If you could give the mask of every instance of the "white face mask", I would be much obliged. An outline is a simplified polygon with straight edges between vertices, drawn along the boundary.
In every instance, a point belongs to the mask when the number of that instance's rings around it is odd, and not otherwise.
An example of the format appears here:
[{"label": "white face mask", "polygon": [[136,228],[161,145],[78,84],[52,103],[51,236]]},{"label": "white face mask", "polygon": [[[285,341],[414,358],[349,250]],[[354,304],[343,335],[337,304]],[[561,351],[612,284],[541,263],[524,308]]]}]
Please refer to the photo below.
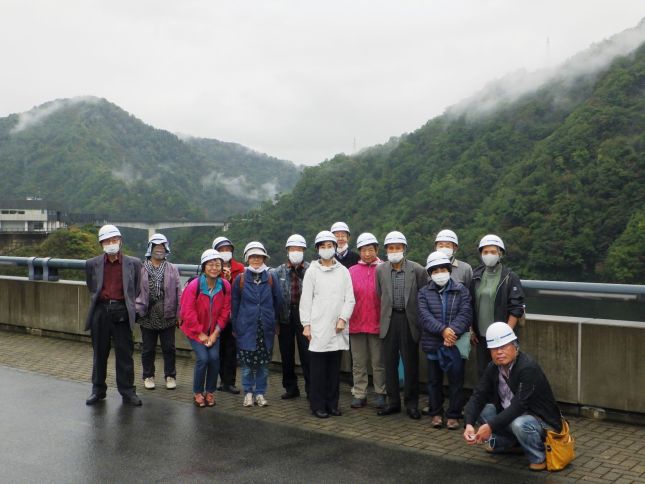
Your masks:
[{"label": "white face mask", "polygon": [[396,264],[402,261],[404,257],[404,253],[402,252],[389,252],[388,254],[387,252],[388,261],[394,264]]},{"label": "white face mask", "polygon": [[439,286],[443,287],[449,281],[450,277],[450,273],[448,272],[443,272],[439,273],[433,274],[431,276],[432,281]]},{"label": "white face mask", "polygon": [[486,255],[482,255],[482,260],[484,264],[488,267],[493,267],[499,262],[500,256],[496,254],[484,254]]},{"label": "white face mask", "polygon": [[120,244],[118,241],[117,243],[111,244],[107,244],[103,245],[103,250],[106,254],[110,255],[114,255],[118,253],[120,249]]},{"label": "white face mask", "polygon": [[220,252],[221,259],[225,262],[230,262],[233,254],[230,252]]},{"label": "white face mask", "polygon": [[453,256],[454,250],[451,248],[447,248],[443,247],[441,248],[437,248],[437,251],[444,253],[448,258],[451,258]]},{"label": "white face mask", "polygon": [[295,266],[299,265],[303,261],[304,257],[304,253],[299,251],[290,251],[288,254],[289,261]]},{"label": "white face mask", "polygon": [[333,248],[330,248],[326,249],[319,249],[318,253],[321,258],[321,259],[328,260],[333,258],[336,252],[337,251]]}]

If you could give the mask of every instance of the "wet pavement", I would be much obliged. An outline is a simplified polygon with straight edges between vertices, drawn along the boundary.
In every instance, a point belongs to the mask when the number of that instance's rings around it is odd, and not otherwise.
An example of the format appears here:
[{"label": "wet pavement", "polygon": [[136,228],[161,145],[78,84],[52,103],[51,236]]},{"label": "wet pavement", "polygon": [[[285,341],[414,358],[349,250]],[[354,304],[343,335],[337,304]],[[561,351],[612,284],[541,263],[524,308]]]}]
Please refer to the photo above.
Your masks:
[{"label": "wet pavement", "polygon": [[[192,404],[191,386],[194,361],[190,352],[177,358],[177,390],[167,391],[159,380],[156,391],[142,389],[140,353],[135,352],[136,383],[144,403],[142,408],[123,407],[116,391],[113,355],[108,366],[108,400],[102,407],[88,408],[83,404],[90,391],[92,349],[89,343],[0,330],[0,482],[148,481],[222,481],[361,482],[367,480],[382,482],[407,482],[524,481],[645,483],[645,430],[643,426],[568,416],[576,444],[577,459],[561,473],[530,473],[524,455],[489,455],[479,446],[466,446],[460,432],[432,428],[428,417],[415,421],[403,414],[377,418],[370,394],[367,407],[350,410],[351,393],[348,384],[341,384],[340,403],[344,416],[322,420],[311,417],[306,399],[280,400],[282,389],[279,367],[270,372],[267,396],[270,407],[243,408],[242,396],[218,392],[215,409],[196,409]],[[159,371],[164,366],[158,353],[156,365]]]},{"label": "wet pavement", "polygon": [[532,482],[539,477],[521,472],[435,457],[422,453],[317,433],[220,411],[217,407],[204,409],[163,398],[146,395],[144,407],[136,408],[123,405],[119,395],[111,389],[106,401],[90,408],[84,404],[88,385],[0,366],[0,379],[3,389],[0,399],[2,414],[0,449],[1,481],[6,482],[286,482],[497,482]]}]

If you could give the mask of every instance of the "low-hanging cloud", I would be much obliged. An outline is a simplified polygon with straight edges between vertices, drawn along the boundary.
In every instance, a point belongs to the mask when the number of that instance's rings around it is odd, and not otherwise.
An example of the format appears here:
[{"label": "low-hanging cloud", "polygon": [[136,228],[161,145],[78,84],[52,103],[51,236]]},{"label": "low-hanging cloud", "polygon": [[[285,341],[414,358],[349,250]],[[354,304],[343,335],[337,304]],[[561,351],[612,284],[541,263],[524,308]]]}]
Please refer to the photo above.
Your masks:
[{"label": "low-hanging cloud", "polygon": [[95,103],[99,101],[99,98],[92,96],[79,96],[68,99],[61,99],[50,102],[34,108],[28,111],[19,114],[17,124],[10,130],[10,134],[15,134],[21,132],[42,122],[54,113],[62,109],[81,103]]},{"label": "low-hanging cloud", "polygon": [[[454,116],[464,115],[469,118],[475,118],[492,112],[515,101],[524,95],[535,91],[548,82],[557,82],[566,87],[582,76],[591,76],[596,75],[608,67],[611,62],[618,57],[629,55],[645,42],[645,18],[636,27],[624,31],[602,42],[593,45],[588,49],[572,57],[557,68],[547,69],[531,72],[524,70],[518,70],[490,83],[476,94],[447,109],[446,114]],[[567,102],[567,100],[556,97],[554,102]]]}]

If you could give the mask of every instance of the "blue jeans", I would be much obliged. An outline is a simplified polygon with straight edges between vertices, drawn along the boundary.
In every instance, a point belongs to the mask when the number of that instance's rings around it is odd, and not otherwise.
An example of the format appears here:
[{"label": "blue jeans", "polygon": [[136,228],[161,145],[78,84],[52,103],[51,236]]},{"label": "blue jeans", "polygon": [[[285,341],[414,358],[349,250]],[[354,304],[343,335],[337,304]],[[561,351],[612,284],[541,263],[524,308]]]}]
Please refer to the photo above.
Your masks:
[{"label": "blue jeans", "polygon": [[209,347],[189,337],[190,343],[196,356],[193,385],[193,393],[202,393],[204,392],[211,393],[215,392],[219,370],[219,358],[220,342],[218,338],[213,346]]},{"label": "blue jeans", "polygon": [[263,365],[256,367],[251,367],[242,365],[241,369],[243,389],[245,393],[252,393],[255,395],[265,395],[267,390],[269,372],[268,365]]},{"label": "blue jeans", "polygon": [[[509,426],[498,430],[492,434],[489,442],[492,448],[494,453],[502,453],[519,444],[527,457],[530,463],[535,464],[544,462],[546,457],[545,454],[544,439],[546,434],[547,425],[540,419],[528,414],[524,414],[513,420]],[[487,404],[482,411],[480,415],[480,421],[482,424],[487,422],[497,415],[497,408],[492,404]]]}]

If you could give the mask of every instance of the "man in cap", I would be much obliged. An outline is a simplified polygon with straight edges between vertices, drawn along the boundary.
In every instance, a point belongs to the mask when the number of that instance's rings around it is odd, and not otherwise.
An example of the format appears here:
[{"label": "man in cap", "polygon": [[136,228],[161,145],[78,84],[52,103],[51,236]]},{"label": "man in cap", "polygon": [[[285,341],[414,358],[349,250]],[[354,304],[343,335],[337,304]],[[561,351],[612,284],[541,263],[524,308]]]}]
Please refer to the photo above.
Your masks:
[{"label": "man in cap", "polygon": [[90,302],[85,329],[90,330],[93,349],[92,393],[86,401],[86,405],[93,405],[106,398],[107,387],[106,383],[107,365],[112,339],[114,342],[116,365],[116,383],[125,405],[141,406],[142,402],[137,395],[134,384],[133,339],[132,332],[135,322],[135,302],[140,286],[140,274],[142,265],[139,259],[121,254],[122,237],[118,228],[112,225],[105,225],[99,230],[98,239],[105,254],[86,260],[86,279],[87,287],[90,292]]},{"label": "man in cap", "polygon": [[469,288],[471,283],[473,271],[471,266],[466,262],[456,259],[455,255],[458,251],[459,245],[457,234],[453,230],[444,229],[439,232],[436,237],[434,246],[436,251],[442,252],[450,259],[452,267],[451,272],[451,278]]},{"label": "man in cap", "polygon": [[404,401],[408,416],[413,419],[420,419],[421,415],[418,409],[419,391],[419,377],[418,373],[419,359],[419,342],[420,334],[417,322],[417,294],[420,288],[426,285],[428,276],[423,266],[406,258],[407,240],[401,232],[394,231],[387,234],[384,241],[388,261],[378,266],[376,279],[377,291],[380,301],[380,337],[383,341],[383,348],[388,405],[376,413],[381,417],[401,412],[401,403],[398,372],[399,358],[403,359],[404,375]]},{"label": "man in cap", "polygon": [[278,338],[281,357],[283,375],[282,382],[285,392],[281,395],[281,399],[291,399],[300,396],[297,376],[295,372],[295,348],[297,343],[299,357],[305,383],[305,393],[309,395],[309,361],[308,340],[304,335],[299,313],[299,307],[302,290],[302,284],[305,273],[309,266],[308,262],[304,261],[304,253],[307,247],[305,238],[298,234],[293,234],[287,240],[285,245],[289,261],[272,270],[280,284],[283,302],[279,314]]},{"label": "man in cap", "polygon": [[[468,444],[486,443],[485,450],[490,453],[523,453],[528,457],[530,470],[539,471],[546,469],[544,440],[546,432],[550,427],[560,433],[562,425],[562,417],[549,383],[543,371],[536,361],[526,353],[520,352],[516,334],[508,323],[496,322],[487,327],[486,340],[492,360],[486,368],[464,410],[466,424],[464,434],[464,438]],[[480,425],[476,432],[474,426],[478,420]]]},{"label": "man in cap", "polygon": [[337,242],[337,247],[335,257],[342,265],[349,269],[349,268],[358,263],[360,256],[349,248],[349,242],[351,234],[348,225],[344,222],[339,221],[333,224],[330,230],[336,238]]}]

